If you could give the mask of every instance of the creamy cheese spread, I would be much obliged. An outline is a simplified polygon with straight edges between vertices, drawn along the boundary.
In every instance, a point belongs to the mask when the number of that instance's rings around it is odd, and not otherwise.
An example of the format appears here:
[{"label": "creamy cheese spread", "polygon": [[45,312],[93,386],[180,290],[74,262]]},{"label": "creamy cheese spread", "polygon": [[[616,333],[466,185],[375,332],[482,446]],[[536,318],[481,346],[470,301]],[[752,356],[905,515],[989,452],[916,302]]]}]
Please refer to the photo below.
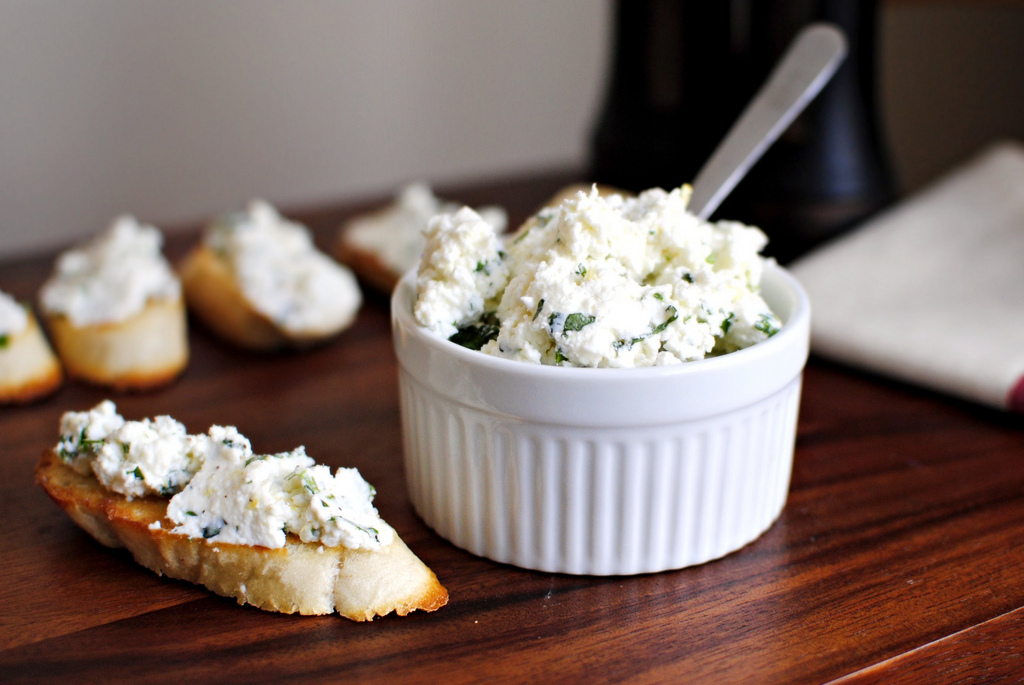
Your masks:
[{"label": "creamy cheese spread", "polygon": [[41,304],[47,312],[66,316],[75,326],[81,326],[122,321],[142,311],[150,300],[175,300],[180,297],[181,285],[161,251],[163,236],[156,228],[139,224],[132,216],[121,216],[104,232],[85,245],[65,252],[57,260],[54,273],[41,290]]},{"label": "creamy cheese spread", "polygon": [[380,518],[372,504],[375,491],[354,468],[339,468],[333,475],[327,466],[316,464],[301,447],[290,452],[266,455],[254,454],[250,442],[233,427],[212,426],[206,435],[188,435],[183,425],[168,416],[127,422],[108,399],[87,412],[67,412],[62,416],[60,441],[53,451],[79,473],[92,474],[108,489],[131,498],[152,495],[170,496],[166,516],[176,525],[170,532],[217,542],[280,548],[290,533],[305,542],[356,549],[379,549],[392,543],[395,532]]},{"label": "creamy cheese spread", "polygon": [[19,334],[25,330],[28,324],[28,315],[24,307],[8,294],[0,291],[0,349],[5,347],[12,336]]},{"label": "creamy cheese spread", "polygon": [[504,241],[468,208],[432,219],[426,232],[428,243],[419,267],[414,312],[417,321],[437,334],[492,355],[536,363],[591,367],[631,367],[674,364],[745,348],[775,334],[782,325],[758,293],[764,260],[760,253],[768,239],[759,229],[734,222],[705,222],[686,210],[691,190],[687,186],[668,192],[656,188],[634,197],[581,192],[532,218],[518,234]]},{"label": "creamy cheese spread", "polygon": [[308,230],[300,224],[286,220],[270,204],[257,200],[251,203],[245,211],[227,214],[213,223],[205,233],[204,244],[227,262],[248,302],[258,311],[285,330],[298,335],[333,332],[347,324],[355,315],[361,304],[362,298],[354,276],[350,271],[316,249]]},{"label": "creamy cheese spread", "polygon": [[[423,232],[432,217],[439,214],[457,212],[459,205],[439,199],[426,183],[414,183],[403,188],[392,205],[380,212],[355,219],[347,225],[345,236],[348,241],[362,249],[373,253],[394,273],[403,273],[416,266],[425,246]],[[498,233],[503,232],[507,224],[506,212],[498,207],[484,207],[477,210],[483,219],[493,226]]]}]

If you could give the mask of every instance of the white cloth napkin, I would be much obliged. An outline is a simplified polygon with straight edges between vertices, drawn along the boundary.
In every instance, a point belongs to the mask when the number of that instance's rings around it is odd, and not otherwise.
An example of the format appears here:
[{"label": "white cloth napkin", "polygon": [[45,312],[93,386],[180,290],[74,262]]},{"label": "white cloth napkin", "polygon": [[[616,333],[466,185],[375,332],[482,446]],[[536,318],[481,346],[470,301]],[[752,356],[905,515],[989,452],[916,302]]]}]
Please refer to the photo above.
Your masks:
[{"label": "white cloth napkin", "polygon": [[1004,141],[991,147],[924,190],[904,200],[851,233],[811,253],[791,266],[791,271],[806,288],[812,301],[812,350],[820,356],[1001,409],[1024,412],[1024,144]]}]

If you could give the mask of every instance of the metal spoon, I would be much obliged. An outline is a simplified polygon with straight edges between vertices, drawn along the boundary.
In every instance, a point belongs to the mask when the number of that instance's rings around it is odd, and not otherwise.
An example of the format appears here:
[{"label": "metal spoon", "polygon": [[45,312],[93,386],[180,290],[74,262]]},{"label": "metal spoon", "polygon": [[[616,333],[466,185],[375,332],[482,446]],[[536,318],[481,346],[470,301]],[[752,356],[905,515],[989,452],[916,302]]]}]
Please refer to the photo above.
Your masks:
[{"label": "metal spoon", "polygon": [[846,38],[840,30],[829,24],[818,23],[808,26],[799,33],[765,83],[695,178],[689,209],[703,219],[707,219],[760,157],[832,77],[846,54]]}]

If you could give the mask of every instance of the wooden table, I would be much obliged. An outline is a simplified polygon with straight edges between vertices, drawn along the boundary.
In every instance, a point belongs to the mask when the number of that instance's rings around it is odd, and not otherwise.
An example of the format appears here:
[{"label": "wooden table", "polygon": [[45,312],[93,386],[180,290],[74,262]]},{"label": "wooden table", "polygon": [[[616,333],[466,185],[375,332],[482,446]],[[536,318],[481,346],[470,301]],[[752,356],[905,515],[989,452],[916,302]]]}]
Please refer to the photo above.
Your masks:
[{"label": "wooden table", "polygon": [[[335,617],[302,617],[266,613],[186,584],[157,577],[133,563],[126,553],[103,548],[82,532],[31,482],[38,453],[54,444],[61,412],[89,408],[109,393],[72,382],[44,402],[28,407],[0,408],[0,518],[5,522],[0,557],[0,681],[276,682],[280,681],[565,682],[574,675],[586,682],[945,682],[1023,677],[1024,669],[1024,420],[812,360],[807,370],[790,498],[779,520],[764,536],[738,553],[700,567],[640,577],[575,577],[524,571],[471,556],[440,539],[417,518],[404,492],[395,359],[390,343],[387,300],[370,296],[353,327],[327,346],[297,354],[257,355],[234,350],[194,324],[190,335],[193,360],[181,380],[160,392],[114,397],[128,419],[168,413],[200,433],[212,423],[234,424],[264,453],[304,445],[319,462],[357,467],[378,489],[377,508],[450,590],[450,605],[433,614],[393,616],[362,624]],[[570,177],[551,174],[448,191],[466,202],[502,202],[518,222]],[[0,289],[32,300],[52,265],[52,255],[0,264]],[[342,218],[375,204],[369,201],[297,214],[312,226],[320,246],[328,247]],[[170,238],[167,253],[177,259],[197,235],[189,229]]]}]

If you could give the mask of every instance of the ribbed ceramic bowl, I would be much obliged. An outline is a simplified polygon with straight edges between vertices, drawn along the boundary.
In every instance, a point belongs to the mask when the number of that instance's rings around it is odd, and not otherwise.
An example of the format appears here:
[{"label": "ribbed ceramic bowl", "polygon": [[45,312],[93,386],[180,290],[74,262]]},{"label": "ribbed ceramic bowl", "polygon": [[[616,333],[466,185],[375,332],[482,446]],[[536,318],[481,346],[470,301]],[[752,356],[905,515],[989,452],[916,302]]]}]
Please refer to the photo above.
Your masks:
[{"label": "ribbed ceramic bowl", "polygon": [[810,304],[802,288],[785,270],[769,264],[762,282],[762,295],[785,324],[779,333],[758,345],[723,356],[674,366],[633,369],[587,369],[543,366],[497,358],[461,347],[420,328],[413,318],[414,273],[406,274],[392,296],[393,339],[398,357],[406,471],[411,502],[425,522],[458,547],[493,560],[542,571],[600,575],[635,574],[681,568],[715,559],[743,547],[769,528],[783,508],[789,487],[802,375],[808,354]]}]

